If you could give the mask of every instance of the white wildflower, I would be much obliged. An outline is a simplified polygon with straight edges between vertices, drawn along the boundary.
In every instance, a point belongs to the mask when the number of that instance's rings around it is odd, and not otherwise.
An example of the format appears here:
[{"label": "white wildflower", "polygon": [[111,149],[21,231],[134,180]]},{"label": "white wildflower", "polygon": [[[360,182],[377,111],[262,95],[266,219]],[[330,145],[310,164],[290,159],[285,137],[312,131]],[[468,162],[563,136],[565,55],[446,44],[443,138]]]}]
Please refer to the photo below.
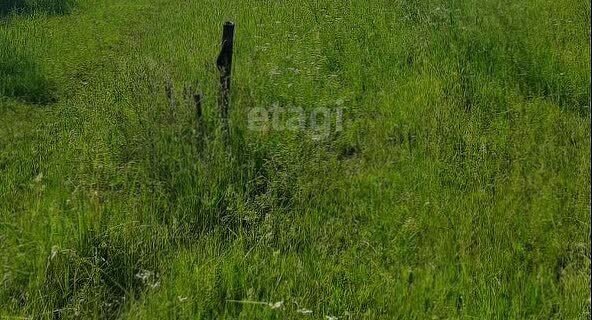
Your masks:
[{"label": "white wildflower", "polygon": [[296,312],[301,314],[308,315],[312,314],[313,312],[314,311],[304,308],[300,308],[296,310]]},{"label": "white wildflower", "polygon": [[142,282],[145,282],[153,276],[153,272],[152,272],[148,270],[141,270],[135,275],[135,277],[142,280]]},{"label": "white wildflower", "polygon": [[284,301],[278,301],[280,302],[273,303],[269,303],[270,308],[273,309],[278,309],[283,307],[284,303]]}]

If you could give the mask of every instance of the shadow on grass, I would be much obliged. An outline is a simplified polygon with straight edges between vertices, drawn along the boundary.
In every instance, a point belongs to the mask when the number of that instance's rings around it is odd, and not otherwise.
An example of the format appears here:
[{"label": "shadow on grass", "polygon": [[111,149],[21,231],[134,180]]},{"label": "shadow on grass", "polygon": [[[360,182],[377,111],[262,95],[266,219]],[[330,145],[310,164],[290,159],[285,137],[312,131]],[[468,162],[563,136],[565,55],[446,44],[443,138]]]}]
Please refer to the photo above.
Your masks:
[{"label": "shadow on grass", "polygon": [[72,8],[74,0],[3,0],[0,3],[0,18],[8,17],[11,13],[20,14],[29,14],[35,12],[41,12],[49,14],[67,14]]},{"label": "shadow on grass", "polygon": [[52,103],[57,100],[56,89],[55,84],[46,77],[43,73],[40,66],[30,57],[25,54],[19,52],[3,41],[0,41],[0,47],[5,48],[4,50],[0,50],[0,96],[16,99],[27,103],[44,105]]}]

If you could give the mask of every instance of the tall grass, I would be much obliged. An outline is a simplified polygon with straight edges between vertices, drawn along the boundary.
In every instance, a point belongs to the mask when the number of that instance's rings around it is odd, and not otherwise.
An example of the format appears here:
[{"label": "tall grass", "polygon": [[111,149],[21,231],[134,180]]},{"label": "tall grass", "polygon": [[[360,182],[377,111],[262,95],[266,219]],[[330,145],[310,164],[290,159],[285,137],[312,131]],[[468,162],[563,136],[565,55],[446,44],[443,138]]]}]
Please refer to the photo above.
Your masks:
[{"label": "tall grass", "polygon": [[[42,53],[35,52],[34,45],[42,45],[44,37],[33,39],[33,34],[28,33],[36,28],[34,21],[32,25],[25,25],[20,28],[12,28],[4,22],[0,27],[5,31],[0,33],[0,98],[5,97],[16,98],[30,103],[41,104],[48,104],[57,100],[55,84],[44,72],[43,68],[37,60],[41,58]],[[0,2],[0,20],[12,14],[64,14],[69,12],[75,2],[69,0],[7,0]]]},{"label": "tall grass", "polygon": [[55,88],[51,81],[43,73],[40,66],[29,56],[15,47],[5,39],[0,38],[0,96],[16,98],[32,103],[41,104],[46,104],[55,101]]},{"label": "tall grass", "polygon": [[[589,5],[570,0],[517,3],[506,1],[373,1],[360,2],[292,0],[288,2],[214,1],[109,0],[101,4],[80,1],[81,14],[59,18],[23,17],[0,25],[0,39],[16,50],[0,51],[4,59],[4,80],[0,114],[4,120],[0,133],[0,315],[40,318],[204,319],[221,318],[432,318],[589,318],[590,228],[589,216],[590,154]],[[344,106],[344,130],[315,140],[309,131],[250,131],[246,121],[250,108],[270,106],[311,108]],[[229,18],[238,23],[230,137],[221,133],[216,99],[218,75],[213,63],[219,48],[220,24]],[[34,80],[50,78],[61,99],[48,108],[29,108],[44,91]],[[189,84],[204,93],[204,118],[196,124],[194,104],[182,94]],[[176,103],[172,108],[165,95],[165,83],[173,82]]]}]

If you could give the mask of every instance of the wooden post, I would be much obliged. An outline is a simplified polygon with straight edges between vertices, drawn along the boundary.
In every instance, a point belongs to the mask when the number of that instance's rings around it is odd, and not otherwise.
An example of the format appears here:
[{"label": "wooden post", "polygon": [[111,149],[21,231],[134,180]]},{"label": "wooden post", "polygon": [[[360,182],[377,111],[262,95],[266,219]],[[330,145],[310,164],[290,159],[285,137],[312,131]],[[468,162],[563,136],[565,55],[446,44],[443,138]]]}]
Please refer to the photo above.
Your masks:
[{"label": "wooden post", "polygon": [[231,78],[234,34],[235,24],[232,22],[226,22],[224,25],[222,38],[221,51],[217,60],[217,67],[220,73],[220,89],[219,104],[222,120],[225,126],[227,126],[230,101],[230,92]]}]

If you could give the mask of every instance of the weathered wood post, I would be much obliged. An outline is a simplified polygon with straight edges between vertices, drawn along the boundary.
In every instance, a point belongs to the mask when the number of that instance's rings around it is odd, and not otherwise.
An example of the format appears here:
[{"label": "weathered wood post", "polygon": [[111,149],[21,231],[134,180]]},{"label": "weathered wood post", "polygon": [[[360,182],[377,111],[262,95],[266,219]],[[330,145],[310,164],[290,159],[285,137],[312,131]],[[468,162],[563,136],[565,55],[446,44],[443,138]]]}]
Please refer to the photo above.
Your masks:
[{"label": "weathered wood post", "polygon": [[217,67],[220,73],[220,86],[219,105],[223,124],[226,128],[228,125],[228,116],[230,104],[230,94],[231,78],[234,35],[235,25],[234,23],[229,21],[224,24],[223,29],[221,51],[217,60]]}]

